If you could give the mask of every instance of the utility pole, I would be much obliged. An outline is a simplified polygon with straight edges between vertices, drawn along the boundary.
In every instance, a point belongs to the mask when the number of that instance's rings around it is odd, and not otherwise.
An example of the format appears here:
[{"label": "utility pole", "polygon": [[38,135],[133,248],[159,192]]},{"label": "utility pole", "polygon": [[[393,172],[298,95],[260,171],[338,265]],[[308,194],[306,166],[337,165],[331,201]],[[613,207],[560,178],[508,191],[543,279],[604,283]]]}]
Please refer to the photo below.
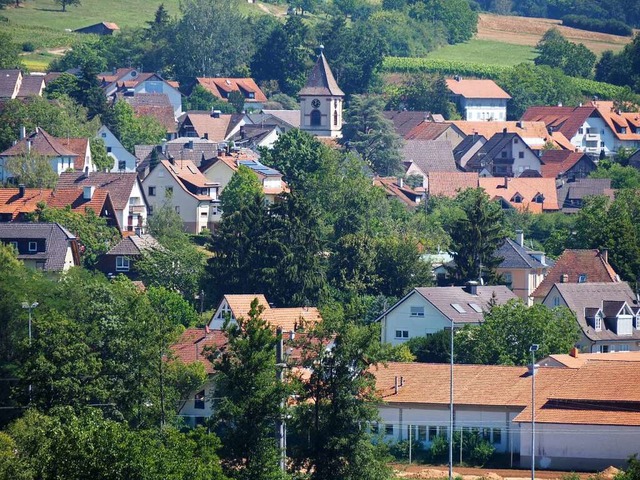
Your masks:
[{"label": "utility pole", "polygon": [[454,418],[454,402],[453,398],[454,386],[454,381],[453,377],[454,371],[454,332],[455,324],[452,320],[451,324],[450,337],[450,396],[449,415],[450,413],[448,434],[449,440],[449,480],[453,480],[453,440]]},{"label": "utility pole", "polygon": [[539,344],[534,344],[530,346],[530,350],[532,357],[532,367],[531,371],[532,377],[532,396],[531,405],[532,419],[531,442],[531,480],[535,480],[535,378],[536,374],[535,353],[539,348]]}]

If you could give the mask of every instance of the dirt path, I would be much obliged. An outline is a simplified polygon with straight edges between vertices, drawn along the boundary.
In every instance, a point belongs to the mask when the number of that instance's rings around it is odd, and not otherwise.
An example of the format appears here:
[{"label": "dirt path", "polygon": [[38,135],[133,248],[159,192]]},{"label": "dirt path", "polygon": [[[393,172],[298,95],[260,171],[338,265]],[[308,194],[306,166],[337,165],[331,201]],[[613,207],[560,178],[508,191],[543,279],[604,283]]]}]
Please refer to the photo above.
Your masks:
[{"label": "dirt path", "polygon": [[[454,476],[460,476],[465,480],[477,480],[481,478],[492,480],[530,480],[530,470],[502,469],[459,467],[454,467]],[[448,467],[444,466],[411,465],[401,464],[395,464],[393,465],[397,478],[418,479],[433,479],[448,478]],[[568,472],[536,470],[536,479],[547,480],[559,480]],[[583,480],[593,474],[585,473],[580,475]]]},{"label": "dirt path", "polygon": [[501,16],[483,13],[479,15],[477,39],[490,40],[522,45],[535,46],[547,30],[554,27],[558,28],[564,37],[573,42],[583,43],[590,49],[597,53],[610,49],[615,51],[620,50],[633,38],[588,31],[562,26],[560,20],[511,16]]}]

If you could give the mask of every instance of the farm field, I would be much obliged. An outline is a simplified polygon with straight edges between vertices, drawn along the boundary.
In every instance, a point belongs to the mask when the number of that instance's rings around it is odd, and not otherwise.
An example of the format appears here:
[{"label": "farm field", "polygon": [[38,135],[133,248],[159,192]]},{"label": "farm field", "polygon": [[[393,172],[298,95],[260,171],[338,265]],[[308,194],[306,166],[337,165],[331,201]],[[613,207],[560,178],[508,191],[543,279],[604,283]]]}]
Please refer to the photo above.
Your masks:
[{"label": "farm field", "polygon": [[498,41],[482,39],[473,39],[464,43],[453,45],[448,45],[430,53],[427,57],[431,59],[479,63],[502,66],[511,66],[526,62],[533,62],[536,55],[535,50],[532,46],[515,44]]}]

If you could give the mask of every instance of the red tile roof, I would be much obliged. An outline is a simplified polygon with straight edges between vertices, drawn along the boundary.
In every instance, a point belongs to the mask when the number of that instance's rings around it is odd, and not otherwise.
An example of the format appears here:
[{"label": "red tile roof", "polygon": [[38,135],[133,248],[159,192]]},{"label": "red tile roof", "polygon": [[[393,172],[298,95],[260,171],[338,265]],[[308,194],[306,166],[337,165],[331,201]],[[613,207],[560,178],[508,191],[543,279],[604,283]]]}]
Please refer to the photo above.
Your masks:
[{"label": "red tile roof", "polygon": [[591,250],[578,250],[566,249],[556,261],[543,280],[533,293],[532,297],[542,300],[556,283],[562,283],[562,276],[567,274],[567,281],[563,283],[578,283],[579,275],[586,275],[586,282],[602,283],[603,282],[612,283],[620,281],[619,277],[608,262],[605,255],[601,254],[599,250],[595,249]]},{"label": "red tile roof", "polygon": [[466,135],[471,135],[476,134],[489,139],[498,133],[503,133],[504,129],[509,133],[517,133],[527,143],[531,139],[535,139],[539,141],[535,142],[542,147],[549,136],[546,125],[543,122],[537,121],[464,121],[452,121],[454,125]]},{"label": "red tile roof", "polygon": [[404,203],[409,207],[415,207],[417,204],[414,199],[422,195],[407,185],[400,187],[398,184],[398,179],[395,177],[375,177],[372,185],[382,187],[388,197],[396,198]]},{"label": "red tile roof", "polygon": [[88,177],[80,172],[63,172],[59,177],[57,185],[58,189],[69,188],[80,188],[86,186],[94,186],[98,189],[104,189],[108,191],[116,209],[121,210],[128,205],[130,196],[135,185],[138,180],[135,172],[112,173],[102,172],[92,172]]},{"label": "red tile roof", "polygon": [[542,155],[541,160],[543,163],[541,170],[542,176],[548,178],[558,178],[560,174],[565,173],[573,167],[585,156],[589,160],[591,159],[583,153],[566,150],[547,150]]},{"label": "red tile roof", "polygon": [[[483,188],[491,199],[499,198],[503,199],[515,208],[533,213],[540,213],[544,211],[556,211],[560,209],[558,202],[555,179],[549,178],[509,178],[490,177],[479,179],[479,186]],[[541,193],[544,198],[544,203],[538,203],[534,200]],[[515,202],[513,200],[517,193],[521,196],[523,202]]]},{"label": "red tile roof", "polygon": [[[228,94],[232,91],[241,91],[245,97],[245,101],[250,102],[266,102],[267,98],[252,78],[215,78],[199,77],[195,79],[201,86],[217,97],[226,101]],[[247,98],[249,93],[253,93],[255,98]]]},{"label": "red tile roof", "polygon": [[466,98],[491,99],[509,99],[512,97],[496,84],[493,80],[481,79],[462,79],[458,80],[454,79],[447,79],[446,82],[450,91],[456,95],[460,95]]},{"label": "red tile roof", "polygon": [[477,172],[429,172],[428,179],[428,196],[439,196],[451,198],[455,198],[460,192],[469,188],[477,188],[479,183],[479,176]]},{"label": "red tile roof", "polygon": [[89,144],[89,138],[58,138],[59,143],[71,151],[78,155],[76,159],[74,159],[74,169],[80,171],[84,171],[85,161],[85,157]]},{"label": "red tile roof", "polygon": [[570,107],[558,106],[535,106],[526,110],[521,119],[523,121],[534,121],[543,122],[546,126],[554,131],[559,131],[568,139],[573,138],[578,132],[578,130],[595,111],[593,106]]}]

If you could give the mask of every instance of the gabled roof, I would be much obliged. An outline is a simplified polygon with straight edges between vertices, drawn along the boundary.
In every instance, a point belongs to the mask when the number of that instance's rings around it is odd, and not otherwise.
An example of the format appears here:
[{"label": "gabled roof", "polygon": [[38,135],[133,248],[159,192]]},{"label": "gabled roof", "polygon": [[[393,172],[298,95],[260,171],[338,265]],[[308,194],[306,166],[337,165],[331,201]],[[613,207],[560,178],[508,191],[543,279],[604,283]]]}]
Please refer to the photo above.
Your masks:
[{"label": "gabled roof", "polygon": [[[539,213],[543,211],[556,211],[560,208],[558,202],[555,180],[548,178],[508,178],[492,177],[482,178],[479,178],[479,186],[483,188],[491,199],[502,199],[507,202],[514,208],[522,210],[527,210],[533,213]],[[522,202],[511,202],[517,192],[522,198]],[[535,201],[540,194],[544,200],[541,204]]]},{"label": "gabled roof", "polygon": [[68,245],[68,241],[75,241],[76,237],[66,229],[57,223],[25,223],[18,222],[14,223],[0,223],[0,240],[7,242],[9,241],[23,239],[45,239],[45,252],[40,252],[33,254],[18,255],[18,259],[25,259],[44,260],[44,271],[62,271],[65,265]]},{"label": "gabled roof", "polygon": [[[640,115],[636,112],[622,112],[616,108],[613,101],[597,101],[592,103],[602,118],[609,127],[613,133],[619,140],[634,141],[640,141],[640,133],[635,133],[640,124]],[[622,132],[623,129],[627,129],[625,133]]]},{"label": "gabled roof", "polygon": [[595,282],[599,283],[603,282],[614,283],[620,281],[619,277],[607,260],[607,256],[596,249],[586,250],[578,250],[566,249],[556,261],[554,265],[540,284],[533,293],[532,297],[542,299],[548,294],[554,284],[561,283],[563,275],[567,275],[567,283],[577,283],[581,275],[586,275],[585,282],[590,283]]},{"label": "gabled roof", "polygon": [[220,348],[226,345],[228,341],[226,333],[221,330],[209,330],[201,328],[188,328],[182,334],[178,341],[170,347],[174,358],[179,360],[186,364],[198,362],[204,366],[207,373],[210,374],[214,373],[213,367],[213,363],[208,359],[204,350],[207,347],[214,349]]},{"label": "gabled roof", "polygon": [[78,154],[63,146],[57,138],[52,136],[42,129],[37,127],[35,132],[21,140],[0,154],[0,156],[18,156],[27,154],[29,152],[34,152],[40,155],[51,157],[66,156],[77,157]]},{"label": "gabled roof", "polygon": [[297,95],[301,96],[344,96],[344,92],[340,88],[337,83],[322,51],[321,52],[309,76],[305,85]]},{"label": "gabled roof", "polygon": [[454,157],[457,163],[460,163],[462,157],[466,155],[472,148],[476,147],[479,142],[481,147],[487,141],[486,138],[480,135],[466,135],[460,143],[455,147],[453,151]]},{"label": "gabled roof", "polygon": [[63,172],[59,177],[57,185],[58,189],[73,188],[81,188],[85,186],[91,186],[108,191],[114,206],[118,210],[123,210],[128,204],[133,188],[138,180],[136,172],[108,173],[110,172],[93,172],[87,176],[81,172]]},{"label": "gabled roof", "polygon": [[542,263],[532,255],[534,251],[526,247],[522,247],[516,242],[510,239],[506,239],[502,246],[495,251],[494,257],[503,259],[498,268],[529,269],[541,269],[550,266]]},{"label": "gabled roof", "polygon": [[541,167],[541,172],[543,177],[552,178],[556,178],[561,176],[561,174],[565,174],[579,162],[582,160],[588,164],[591,170],[595,170],[596,166],[589,156],[583,153],[566,150],[547,150],[542,155],[540,160],[544,163]]},{"label": "gabled roof", "polygon": [[156,119],[169,133],[173,133],[177,131],[177,123],[175,118],[174,109],[170,102],[168,95],[163,93],[136,93],[133,95],[123,95],[121,91],[115,96],[119,100],[123,100],[131,106],[137,116],[149,116]]},{"label": "gabled roof", "polygon": [[579,129],[596,110],[593,106],[566,107],[562,106],[535,106],[527,109],[520,120],[529,122],[533,121],[542,122],[549,128],[554,131],[558,131],[564,135],[567,139],[571,139],[577,134]]},{"label": "gabled roof", "polygon": [[509,133],[518,133],[525,143],[542,147],[549,136],[546,125],[542,122],[522,121],[452,121],[453,124],[466,135],[471,135],[475,134],[483,136],[488,139],[498,133],[503,133],[504,129]]},{"label": "gabled roof", "polygon": [[172,157],[178,160],[189,160],[199,167],[203,161],[214,159],[218,155],[219,147],[218,143],[209,140],[190,137],[180,137],[165,143],[164,148],[164,153],[165,157]]},{"label": "gabled roof", "polygon": [[563,212],[568,213],[578,212],[580,207],[573,206],[571,201],[583,201],[587,196],[602,195],[608,196],[613,201],[615,197],[615,190],[611,188],[611,179],[589,178],[580,178],[573,182],[567,182],[560,186],[557,191],[559,201],[561,204]]},{"label": "gabled roof", "polygon": [[23,75],[19,90],[16,98],[23,98],[31,96],[42,96],[42,93],[45,87],[44,75],[30,75]]},{"label": "gabled roof", "polygon": [[387,119],[393,122],[396,133],[406,139],[406,135],[419,125],[426,123],[429,116],[429,112],[409,111],[383,111],[383,116]]},{"label": "gabled roof", "polygon": [[145,251],[162,248],[154,237],[148,234],[137,234],[135,235],[131,235],[124,238],[106,253],[108,255],[127,255],[134,256],[139,255]]},{"label": "gabled roof", "polygon": [[57,139],[62,146],[73,152],[77,154],[77,156],[74,160],[74,169],[78,171],[83,171],[85,166],[85,156],[89,147],[90,142],[88,138],[74,138],[66,137]]},{"label": "gabled roof", "polygon": [[630,351],[628,352],[611,352],[610,354],[592,353],[584,353],[580,352],[575,355],[571,354],[553,354],[546,358],[548,358],[558,363],[564,368],[579,368],[590,361],[609,361],[640,362],[640,351]]},{"label": "gabled roof", "polygon": [[421,194],[408,186],[403,185],[403,186],[398,185],[398,179],[395,177],[381,177],[375,176],[372,185],[381,187],[384,190],[388,197],[396,198],[404,203],[409,207],[413,207],[417,206],[416,200],[422,196]]},{"label": "gabled roof", "polygon": [[[528,146],[519,134],[515,133],[501,132],[503,133],[497,133],[490,137],[488,141],[482,145],[478,151],[470,158],[464,168],[470,170],[481,171],[486,165],[496,161],[501,161],[500,154],[507,148],[511,149],[512,143],[517,140],[521,142],[528,148]],[[512,163],[513,159],[509,159],[509,162]]]},{"label": "gabled roof", "polygon": [[214,182],[209,181],[198,169],[193,162],[186,160],[179,160],[171,162],[166,160],[160,160],[160,162],[165,168],[176,180],[181,187],[192,196],[200,200],[209,200],[212,198],[208,195],[193,194],[188,187],[187,184],[197,188],[209,188],[214,186]]},{"label": "gabled roof", "polygon": [[266,114],[274,117],[278,119],[291,127],[296,128],[300,128],[300,110],[262,110],[263,114]]},{"label": "gabled roof", "polygon": [[217,117],[212,116],[210,112],[193,111],[187,113],[181,117],[181,129],[186,124],[191,124],[197,136],[201,138],[208,137],[209,140],[216,142],[223,142],[228,136],[243,120],[243,115],[239,114],[221,114]]},{"label": "gabled roof", "polygon": [[[607,327],[607,323],[603,322],[602,329],[597,331],[586,321],[586,308],[606,308],[605,317],[610,318],[613,310],[620,309],[624,301],[630,306],[635,305],[636,298],[634,293],[626,282],[617,282],[613,283],[555,283],[546,296],[550,295],[555,287],[571,311],[575,313],[578,323],[586,337],[593,341],[604,340],[617,341],[624,340],[640,340],[640,330],[633,328],[631,335],[619,335]],[[613,302],[605,305],[605,302]]]},{"label": "gabled roof", "polygon": [[496,84],[493,80],[485,79],[464,79],[457,77],[460,79],[446,79],[446,83],[449,90],[455,95],[459,95],[465,98],[484,99],[509,99],[512,97]]},{"label": "gabled roof", "polygon": [[[409,133],[405,135],[405,140],[437,140],[449,129],[459,130],[454,124],[447,122],[423,122],[412,129]],[[460,131],[461,136],[464,135]]]},{"label": "gabled roof", "polygon": [[413,163],[426,175],[430,172],[437,171],[456,172],[458,171],[453,154],[453,149],[449,140],[406,140],[402,150],[403,161]]},{"label": "gabled roof", "polygon": [[[227,100],[228,94],[232,91],[240,91],[245,96],[245,103],[258,102],[262,103],[268,101],[265,95],[252,78],[231,78],[221,77],[217,78],[197,77],[196,82],[219,99]],[[254,98],[249,98],[250,93],[254,94]]]},{"label": "gabled roof", "polygon": [[451,198],[455,198],[460,192],[470,188],[477,188],[479,184],[479,175],[475,172],[438,172],[434,171],[429,173],[428,178],[428,193],[429,197],[435,196],[439,196]]},{"label": "gabled roof", "polygon": [[20,70],[16,69],[4,69],[0,71],[0,98],[15,98],[19,90],[18,85],[22,75]]},{"label": "gabled roof", "polygon": [[319,311],[316,307],[275,308],[270,306],[263,294],[229,294],[224,296],[221,303],[226,302],[231,310],[233,318],[243,318],[248,319],[251,305],[254,299],[258,299],[258,305],[264,307],[261,317],[273,328],[280,327],[285,331],[296,331],[304,324],[308,329],[323,321]]}]

